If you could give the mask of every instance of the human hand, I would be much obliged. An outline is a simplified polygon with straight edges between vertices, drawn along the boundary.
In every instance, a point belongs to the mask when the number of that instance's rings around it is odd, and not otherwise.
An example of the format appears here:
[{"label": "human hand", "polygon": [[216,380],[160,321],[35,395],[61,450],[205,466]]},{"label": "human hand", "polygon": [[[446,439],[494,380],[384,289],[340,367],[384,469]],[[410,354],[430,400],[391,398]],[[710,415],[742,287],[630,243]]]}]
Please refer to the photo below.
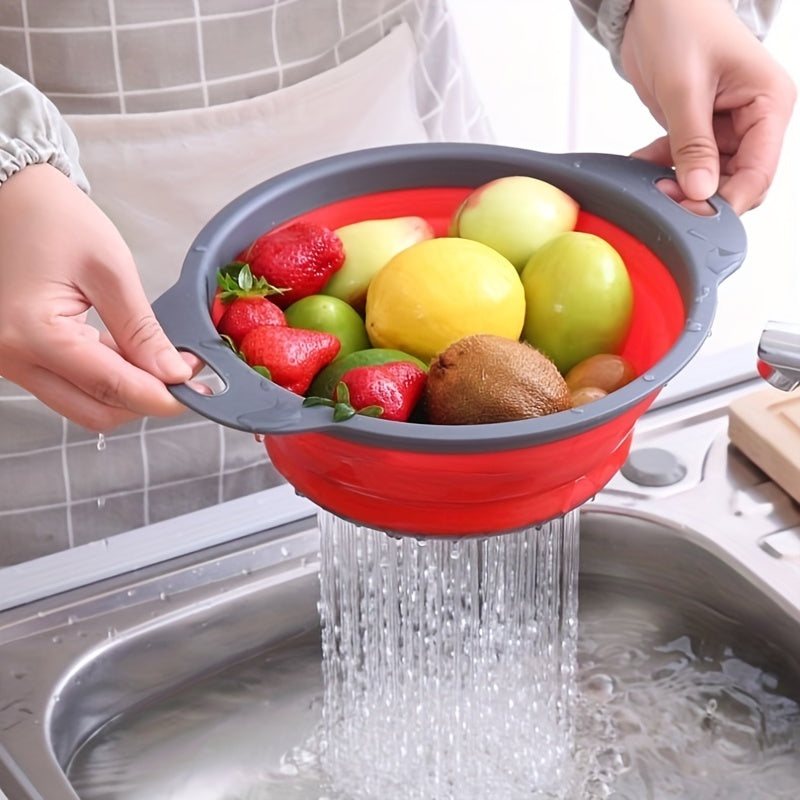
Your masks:
[{"label": "human hand", "polygon": [[668,192],[672,197],[699,212],[706,201],[716,190],[740,214],[762,203],[777,169],[783,140],[796,100],[796,87],[785,70],[737,16],[728,0],[635,0],[628,17],[621,49],[622,68],[642,101],[668,133],[632,155],[675,168],[677,181]]},{"label": "human hand", "polygon": [[[171,416],[185,410],[164,385],[190,380],[193,369],[168,340],[153,314],[139,279],[133,257],[118,231],[92,200],[59,171],[46,163],[28,166],[8,179],[0,188],[0,375],[33,393],[51,408],[91,430],[102,431],[144,415]],[[87,311],[94,306],[109,331],[102,333],[87,322]]]}]

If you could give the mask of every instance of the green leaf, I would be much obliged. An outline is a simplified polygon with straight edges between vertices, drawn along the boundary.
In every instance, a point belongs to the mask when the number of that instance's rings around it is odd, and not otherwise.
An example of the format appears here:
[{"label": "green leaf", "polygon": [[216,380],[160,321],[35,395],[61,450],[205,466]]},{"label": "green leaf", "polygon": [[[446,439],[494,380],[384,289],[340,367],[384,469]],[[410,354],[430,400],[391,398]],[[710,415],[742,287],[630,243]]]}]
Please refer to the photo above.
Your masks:
[{"label": "green leaf", "polygon": [[370,405],[358,410],[358,414],[371,417],[380,417],[383,415],[384,411],[383,407],[379,405]]},{"label": "green leaf", "polygon": [[343,404],[350,404],[349,388],[345,382],[339,381],[335,387],[333,394],[335,400]]},{"label": "green leaf", "polygon": [[335,405],[334,401],[328,398],[316,396],[311,396],[304,398],[302,405],[305,407],[310,407],[322,405],[330,407],[334,407]]},{"label": "green leaf", "polygon": [[223,334],[222,333],[221,338],[226,345],[235,352],[241,357],[241,355],[237,349],[237,348],[230,336]]},{"label": "green leaf", "polygon": [[224,302],[231,302],[238,298],[264,297],[275,294],[282,294],[289,290],[272,286],[263,276],[255,277],[248,263],[235,261],[228,264],[217,272],[217,284],[220,290],[220,299]]},{"label": "green leaf", "polygon": [[268,368],[262,365],[256,365],[251,368],[254,370],[260,375],[266,379],[271,380],[271,374]]},{"label": "green leaf", "polygon": [[335,422],[340,422],[345,421],[355,416],[356,412],[354,408],[348,403],[335,403],[334,407],[333,418]]}]

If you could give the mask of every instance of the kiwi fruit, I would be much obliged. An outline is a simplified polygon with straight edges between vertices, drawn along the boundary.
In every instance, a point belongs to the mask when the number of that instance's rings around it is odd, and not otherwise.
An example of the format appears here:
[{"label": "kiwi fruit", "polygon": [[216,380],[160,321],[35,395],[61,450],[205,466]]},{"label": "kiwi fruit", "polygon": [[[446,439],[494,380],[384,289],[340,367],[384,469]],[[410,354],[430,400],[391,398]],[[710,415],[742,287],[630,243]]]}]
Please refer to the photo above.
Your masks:
[{"label": "kiwi fruit", "polygon": [[425,408],[429,423],[449,425],[495,423],[538,417],[572,408],[571,393],[564,379],[553,362],[534,347],[526,343],[491,334],[474,334],[458,340],[443,351],[431,363],[425,392]]}]

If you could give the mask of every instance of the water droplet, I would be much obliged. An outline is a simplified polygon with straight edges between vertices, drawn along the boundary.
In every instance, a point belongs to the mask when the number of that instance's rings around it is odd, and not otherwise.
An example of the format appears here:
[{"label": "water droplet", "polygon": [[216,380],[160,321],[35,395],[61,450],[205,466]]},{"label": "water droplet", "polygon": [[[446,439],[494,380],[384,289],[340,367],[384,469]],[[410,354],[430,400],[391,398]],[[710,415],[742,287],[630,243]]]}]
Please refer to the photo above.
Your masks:
[{"label": "water droplet", "polygon": [[97,450],[102,451],[106,449],[107,442],[103,433],[99,433],[97,441]]},{"label": "water droplet", "polygon": [[774,692],[778,689],[779,683],[778,678],[774,674],[768,673],[763,673],[760,678],[761,685],[768,691]]},{"label": "water droplet", "polygon": [[97,498],[96,503],[98,509],[103,509],[105,506],[106,502],[106,498],[103,496]]},{"label": "water droplet", "polygon": [[606,674],[601,674],[592,675],[582,686],[584,693],[595,701],[606,702],[610,701],[613,697],[614,691],[614,682],[612,677]]},{"label": "water droplet", "polygon": [[290,551],[288,547],[284,546],[283,545],[280,549],[280,553],[283,558],[288,558],[290,555]]},{"label": "water droplet", "polygon": [[685,326],[685,330],[692,332],[700,332],[703,328],[702,324],[688,319]]},{"label": "water droplet", "polygon": [[657,379],[654,377],[656,376],[651,373],[646,373],[642,375],[642,379],[647,382],[653,382]]},{"label": "water droplet", "polygon": [[695,302],[701,302],[707,298],[710,294],[711,290],[708,286],[702,286],[699,295],[695,297]]}]

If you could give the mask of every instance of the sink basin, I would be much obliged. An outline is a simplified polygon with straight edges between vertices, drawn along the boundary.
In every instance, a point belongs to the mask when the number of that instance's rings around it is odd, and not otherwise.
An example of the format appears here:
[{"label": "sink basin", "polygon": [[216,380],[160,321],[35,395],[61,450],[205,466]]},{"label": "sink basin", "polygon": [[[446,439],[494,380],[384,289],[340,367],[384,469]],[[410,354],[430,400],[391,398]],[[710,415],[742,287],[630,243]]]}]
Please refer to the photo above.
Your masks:
[{"label": "sink basin", "polygon": [[[297,779],[291,758],[300,758],[319,721],[322,683],[316,603],[318,596],[314,518],[240,540],[236,548],[219,548],[128,580],[112,580],[27,610],[34,613],[2,628],[3,707],[0,713],[0,784],[10,800],[169,797],[183,798],[318,797],[309,777]],[[769,674],[787,697],[800,701],[800,610],[790,611],[765,594],[741,571],[726,563],[679,527],[598,506],[581,514],[581,624],[631,618],[665,643],[692,636],[715,648],[736,644],[736,658]]]},{"label": "sink basin", "polygon": [[[0,615],[0,790],[11,800],[69,800],[155,798],[319,798],[308,749],[320,719],[321,680],[318,617],[318,535],[314,509],[297,497],[296,513],[265,527],[262,515],[249,534],[88,583],[7,607]],[[702,664],[713,657],[723,673],[733,663],[740,665],[732,686],[756,677],[759,688],[790,724],[782,734],[780,778],[771,788],[767,772],[760,777],[768,798],[794,797],[800,772],[800,555],[794,549],[800,528],[799,509],[728,444],[724,428],[728,392],[686,406],[680,403],[651,413],[639,425],[632,449],[669,455],[682,467],[673,483],[650,486],[620,475],[580,511],[580,631],[588,631],[579,660],[589,696],[602,694],[603,681],[614,680],[613,664],[601,666],[593,637],[614,625],[615,646],[628,659],[650,638],[654,651],[668,654],[655,677],[683,658]],[[713,728],[715,702],[700,715],[704,731]],[[659,797],[631,784],[631,798]]]}]

